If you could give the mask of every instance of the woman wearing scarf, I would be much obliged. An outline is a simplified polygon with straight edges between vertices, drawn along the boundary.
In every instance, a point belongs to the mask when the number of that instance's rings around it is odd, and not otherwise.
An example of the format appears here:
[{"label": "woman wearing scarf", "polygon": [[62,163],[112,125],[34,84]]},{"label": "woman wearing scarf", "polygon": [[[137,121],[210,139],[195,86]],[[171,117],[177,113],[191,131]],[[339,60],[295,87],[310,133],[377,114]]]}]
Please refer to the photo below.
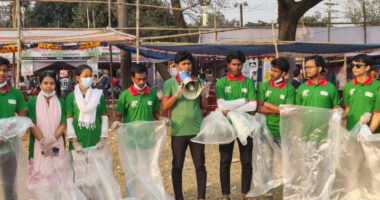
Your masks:
[{"label": "woman wearing scarf", "polygon": [[31,98],[27,103],[28,107],[27,116],[36,124],[36,129],[33,129],[30,136],[29,151],[29,157],[30,161],[28,185],[29,190],[33,193],[32,195],[37,199],[38,188],[45,184],[55,187],[53,183],[61,183],[59,180],[61,176],[56,173],[60,164],[62,163],[64,152],[64,138],[63,134],[66,129],[66,118],[64,102],[63,100],[55,95],[56,77],[55,73],[43,72],[40,76],[40,83],[41,90],[37,96]]},{"label": "woman wearing scarf", "polygon": [[72,153],[76,185],[91,199],[118,199],[120,195],[120,188],[113,176],[112,171],[112,163],[109,163],[110,157],[109,149],[105,148],[108,135],[108,113],[102,90],[92,88],[93,79],[92,70],[88,65],[79,65],[76,70],[76,80],[78,84],[75,87],[73,92],[69,94],[66,98],[67,128],[67,135],[70,142],[69,147]]}]

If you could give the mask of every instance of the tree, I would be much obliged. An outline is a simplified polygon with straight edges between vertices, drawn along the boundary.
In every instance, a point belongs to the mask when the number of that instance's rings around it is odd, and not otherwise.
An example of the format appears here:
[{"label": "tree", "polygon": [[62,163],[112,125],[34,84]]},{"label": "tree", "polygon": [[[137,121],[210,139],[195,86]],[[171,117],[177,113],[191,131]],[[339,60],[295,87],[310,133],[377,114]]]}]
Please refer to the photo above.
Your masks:
[{"label": "tree", "polygon": [[295,40],[297,25],[300,19],[308,10],[316,5],[322,1],[323,0],[305,0],[297,1],[297,2],[293,0],[277,0],[278,2],[278,15],[279,33],[279,37],[278,35],[279,40],[286,41],[293,41]]},{"label": "tree", "polygon": [[316,12],[315,14],[311,16],[307,16],[303,17],[303,23],[305,26],[318,27],[326,27],[328,24],[328,18],[326,17],[322,17],[322,14],[320,12]]},{"label": "tree", "polygon": [[74,17],[74,13],[73,9],[79,5],[76,3],[67,3],[45,2],[37,2],[32,6],[26,8],[24,17],[25,23],[25,27],[71,27],[74,20],[73,15]]},{"label": "tree", "polygon": [[380,0],[355,0],[353,1],[348,1],[346,5],[345,6],[345,12],[344,10],[345,17],[347,17],[352,23],[357,24],[361,23],[364,21],[363,10],[363,3],[365,4],[366,14],[366,23],[369,25],[378,25],[380,22]]},{"label": "tree", "polygon": [[258,20],[257,23],[249,22],[244,25],[246,26],[271,26],[271,24],[267,22],[260,20]]}]

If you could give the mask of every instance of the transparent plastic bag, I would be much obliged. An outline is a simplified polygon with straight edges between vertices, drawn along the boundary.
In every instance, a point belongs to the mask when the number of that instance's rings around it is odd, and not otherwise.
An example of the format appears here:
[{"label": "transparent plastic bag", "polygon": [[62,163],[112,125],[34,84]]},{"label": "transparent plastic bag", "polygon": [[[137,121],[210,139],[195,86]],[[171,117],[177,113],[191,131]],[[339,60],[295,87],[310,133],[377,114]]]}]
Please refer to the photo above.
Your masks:
[{"label": "transparent plastic bag", "polygon": [[128,197],[135,198],[141,200],[169,200],[174,199],[165,190],[159,166],[159,163],[163,149],[165,144],[167,129],[164,121],[138,121],[124,124],[117,130],[117,137],[120,159],[126,178],[126,192]]},{"label": "transparent plastic bag", "polygon": [[28,199],[29,197],[26,186],[26,182],[28,175],[28,163],[27,156],[22,144],[21,138],[26,132],[28,128],[33,127],[33,124],[29,118],[23,117],[13,117],[9,118],[0,120],[0,136],[6,138],[6,142],[0,145],[0,199]]},{"label": "transparent plastic bag", "polygon": [[247,138],[252,135],[252,133],[259,125],[253,117],[253,116],[247,113],[241,111],[235,110],[230,110],[227,114],[228,117],[231,121],[233,126],[237,133],[239,140],[243,145],[247,145]]},{"label": "transparent plastic bag", "polygon": [[41,168],[39,171],[33,169],[33,160],[30,161],[30,165],[28,183],[28,190],[31,195],[32,199],[37,200],[87,200],[86,196],[82,192],[75,184],[74,181],[73,171],[71,163],[72,158],[69,152],[65,152],[60,160],[53,156],[46,158],[45,162],[51,162],[47,165],[40,165],[45,168]]},{"label": "transparent plastic bag", "polygon": [[94,200],[101,200],[105,199],[110,200],[117,200],[121,199],[120,187],[113,175],[112,168],[112,155],[110,149],[106,147],[102,149],[96,149],[93,147],[87,148],[82,152],[78,153],[73,150],[71,151],[73,160],[74,176],[74,182],[89,199]]},{"label": "transparent plastic bag", "polygon": [[284,199],[306,199],[310,200],[329,199],[332,193],[333,184],[335,179],[335,172],[339,159],[339,154],[341,145],[341,110],[334,110],[321,108],[297,106],[283,105],[280,108],[280,130],[282,141],[282,156],[283,178],[284,184],[283,193]]},{"label": "transparent plastic bag", "polygon": [[281,154],[281,150],[279,146],[275,143],[270,131],[266,125],[265,115],[260,114],[256,113],[254,117],[254,122],[261,126],[256,126],[255,130],[252,135],[253,143],[253,157],[252,162],[253,168],[252,181],[250,190],[247,194],[247,197],[256,197],[262,195],[275,188],[282,184],[282,173]]},{"label": "transparent plastic bag", "polygon": [[200,130],[200,133],[195,137],[191,139],[192,142],[204,144],[228,144],[232,142],[236,139],[237,135],[237,134],[234,128],[226,117],[222,112],[221,110],[217,109],[216,109],[203,119]]}]

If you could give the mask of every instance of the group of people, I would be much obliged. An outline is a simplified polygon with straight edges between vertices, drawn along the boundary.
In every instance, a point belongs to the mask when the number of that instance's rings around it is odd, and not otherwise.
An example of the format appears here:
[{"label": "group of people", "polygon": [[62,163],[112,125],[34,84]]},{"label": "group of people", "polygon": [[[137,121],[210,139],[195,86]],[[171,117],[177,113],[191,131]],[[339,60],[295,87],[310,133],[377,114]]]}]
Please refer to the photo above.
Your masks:
[{"label": "group of people", "polygon": [[[56,74],[49,72],[43,72],[38,79],[41,90],[38,95],[29,99],[26,104],[20,91],[10,86],[7,81],[9,61],[0,57],[0,119],[12,117],[16,115],[29,117],[36,125],[31,130],[29,145],[29,158],[36,171],[45,157],[54,156],[58,157],[63,155],[65,144],[65,131],[69,142],[69,149],[79,154],[88,148],[103,149],[107,144],[109,118],[103,91],[92,88],[94,80],[91,67],[84,65],[77,67],[75,75],[76,84],[72,92],[68,93],[65,100],[58,98],[55,91],[56,85]],[[171,127],[172,177],[175,199],[179,200],[184,199],[182,191],[182,174],[186,151],[189,146],[194,163],[198,190],[197,199],[206,199],[206,186],[207,174],[205,164],[205,145],[190,141],[200,132],[203,117],[201,108],[206,108],[208,103],[209,86],[206,84],[200,95],[194,99],[184,98],[182,81],[179,74],[186,71],[195,80],[191,73],[193,67],[194,59],[190,52],[181,51],[176,54],[174,62],[180,73],[164,82],[162,102],[160,103],[155,90],[147,85],[148,70],[143,64],[134,64],[131,69],[131,79],[133,84],[121,93],[116,108],[116,118],[109,130],[117,130],[122,124],[137,121],[145,121],[162,120]],[[271,80],[262,83],[257,91],[252,80],[242,75],[242,67],[246,59],[244,54],[239,51],[228,53],[226,61],[229,72],[215,84],[218,109],[225,114],[232,110],[237,110],[252,114],[256,112],[266,114],[266,122],[276,144],[281,148],[280,123],[280,113],[279,104],[294,104],[304,106],[337,109],[341,109],[341,100],[337,88],[322,76],[325,65],[323,58],[316,55],[305,58],[305,70],[308,80],[295,89],[291,83],[286,79],[289,69],[289,62],[283,57],[272,59]],[[368,75],[372,62],[370,57],[362,53],[352,59],[354,79],[346,84],[343,91],[343,103],[348,131],[357,123],[367,124],[373,133],[380,133],[380,83]],[[242,169],[241,180],[241,199],[250,199],[246,196],[251,187],[253,139],[249,137],[245,146],[237,139]],[[235,141],[219,146],[220,158],[220,181],[223,200],[230,200],[230,170]],[[0,157],[6,157],[7,140],[0,138]],[[6,199],[16,199],[17,195],[12,188],[4,188]],[[16,160],[8,156],[0,165],[17,166]],[[245,103],[237,107],[235,102],[243,99]],[[3,170],[9,169],[2,166],[3,173],[17,173]],[[167,113],[169,118],[164,117],[161,113]]]}]

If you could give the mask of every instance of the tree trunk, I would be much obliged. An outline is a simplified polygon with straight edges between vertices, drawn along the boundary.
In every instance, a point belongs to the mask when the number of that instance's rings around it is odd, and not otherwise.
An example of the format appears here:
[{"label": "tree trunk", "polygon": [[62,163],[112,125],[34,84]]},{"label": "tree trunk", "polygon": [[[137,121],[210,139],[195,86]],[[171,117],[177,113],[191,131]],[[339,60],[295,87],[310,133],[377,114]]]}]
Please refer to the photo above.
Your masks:
[{"label": "tree trunk", "polygon": [[163,62],[165,63],[160,63],[156,64],[156,68],[157,70],[160,74],[162,78],[166,81],[167,79],[171,78],[171,76],[169,72],[168,73],[168,69],[167,62]]},{"label": "tree trunk", "polygon": [[[131,54],[131,52],[120,49],[120,66],[121,70],[122,88],[120,89],[124,90],[128,88],[131,84],[132,83],[131,79],[131,75],[130,71],[132,63]],[[119,5],[117,8],[118,28],[123,28],[127,27],[127,6],[123,5]],[[124,0],[117,0],[117,2],[122,3],[126,3],[126,1]],[[126,30],[121,30],[122,32],[126,32]]]},{"label": "tree trunk", "polygon": [[278,16],[279,30],[278,39],[282,41],[295,41],[296,37],[297,24],[300,19],[308,10],[316,5],[323,0],[304,0],[296,2],[293,0],[277,0],[278,2]]},{"label": "tree trunk", "polygon": [[[173,10],[173,13],[175,21],[177,27],[186,28],[187,28],[187,25],[184,19],[183,12],[181,11]],[[181,8],[180,0],[171,0],[171,6],[174,8]],[[182,40],[184,42],[188,42],[190,41],[189,37],[183,37]],[[179,31],[179,33],[186,33],[186,31]]]}]

